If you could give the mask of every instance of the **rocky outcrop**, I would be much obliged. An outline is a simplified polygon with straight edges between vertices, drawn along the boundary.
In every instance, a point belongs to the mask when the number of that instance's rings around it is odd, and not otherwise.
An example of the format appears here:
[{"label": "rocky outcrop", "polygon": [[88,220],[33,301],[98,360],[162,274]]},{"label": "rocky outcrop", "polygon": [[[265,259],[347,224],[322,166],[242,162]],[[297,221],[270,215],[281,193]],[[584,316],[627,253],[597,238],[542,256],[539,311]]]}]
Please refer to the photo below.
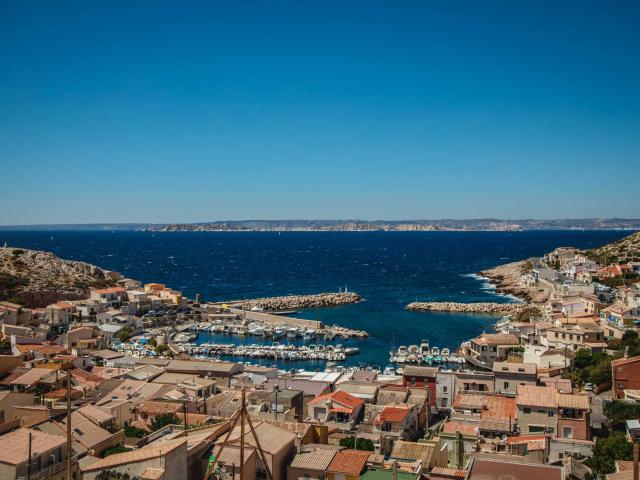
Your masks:
[{"label": "rocky outcrop", "polygon": [[444,302],[414,302],[407,305],[406,309],[414,311],[454,312],[465,313],[481,313],[511,315],[518,313],[529,305],[522,303],[510,303],[504,304],[488,302],[468,303]]},{"label": "rocky outcrop", "polygon": [[531,263],[525,260],[502,265],[479,272],[479,274],[487,279],[496,286],[496,292],[513,296],[534,303],[543,303],[548,300],[553,292],[551,288],[545,285],[541,284],[533,286],[528,286],[522,283],[522,274],[531,269]]},{"label": "rocky outcrop", "polygon": [[310,295],[297,295],[261,298],[236,302],[228,302],[248,311],[253,308],[258,308],[267,311],[276,311],[326,307],[355,303],[361,300],[360,295],[350,292],[324,293]]},{"label": "rocky outcrop", "polygon": [[588,256],[593,259],[601,263],[606,264],[617,262],[621,263],[629,261],[636,261],[640,260],[640,231],[625,237],[615,242],[610,243],[595,249],[588,251]]},{"label": "rocky outcrop", "polygon": [[60,259],[53,253],[26,249],[3,247],[0,251],[0,299],[17,301],[31,307],[42,307],[61,299],[78,299],[87,297],[89,289],[111,286],[114,282],[105,271],[93,265],[87,263]]}]

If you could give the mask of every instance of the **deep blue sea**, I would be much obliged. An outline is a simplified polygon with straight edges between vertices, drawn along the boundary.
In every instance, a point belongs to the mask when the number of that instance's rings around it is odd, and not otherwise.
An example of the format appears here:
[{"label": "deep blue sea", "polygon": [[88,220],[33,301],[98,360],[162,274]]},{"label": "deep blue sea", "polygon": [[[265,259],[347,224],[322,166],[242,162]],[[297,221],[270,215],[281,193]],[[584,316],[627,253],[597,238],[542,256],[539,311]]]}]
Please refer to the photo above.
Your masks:
[{"label": "deep blue sea", "polygon": [[[360,354],[349,359],[350,363],[362,363],[384,366],[388,360],[390,347],[418,343],[424,338],[434,346],[456,348],[465,340],[490,329],[496,318],[488,315],[407,312],[402,308],[411,301],[514,301],[498,294],[480,279],[474,278],[472,274],[488,267],[543,254],[559,246],[594,247],[620,238],[630,233],[620,231],[457,232],[259,232],[215,233],[211,232],[159,233],[120,231],[112,232],[76,231],[0,231],[0,244],[51,251],[63,258],[85,261],[146,282],[162,282],[192,298],[199,292],[204,300],[223,300],[292,294],[310,294],[347,288],[362,295],[366,300],[362,303],[334,308],[303,311],[297,316],[367,330],[371,337],[361,341],[349,341],[360,347]],[[232,337],[212,337],[206,341],[231,343]]]}]

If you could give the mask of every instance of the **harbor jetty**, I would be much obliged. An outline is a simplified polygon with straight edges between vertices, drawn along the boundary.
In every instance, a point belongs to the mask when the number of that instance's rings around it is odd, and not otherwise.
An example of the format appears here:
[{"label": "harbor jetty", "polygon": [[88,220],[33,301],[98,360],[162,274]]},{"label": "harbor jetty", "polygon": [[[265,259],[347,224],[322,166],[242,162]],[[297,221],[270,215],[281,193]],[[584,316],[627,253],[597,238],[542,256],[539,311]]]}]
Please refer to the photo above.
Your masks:
[{"label": "harbor jetty", "polygon": [[270,312],[276,312],[284,310],[297,310],[311,308],[318,308],[335,306],[356,303],[362,300],[361,296],[353,292],[335,292],[333,293],[323,293],[308,295],[292,295],[273,297],[267,297],[254,299],[222,302],[232,307],[239,308],[243,310],[254,310]]},{"label": "harbor jetty", "polygon": [[510,315],[516,314],[529,306],[525,303],[504,303],[484,302],[468,303],[446,302],[412,302],[405,307],[407,310],[418,311],[449,312],[470,313],[480,313]]}]

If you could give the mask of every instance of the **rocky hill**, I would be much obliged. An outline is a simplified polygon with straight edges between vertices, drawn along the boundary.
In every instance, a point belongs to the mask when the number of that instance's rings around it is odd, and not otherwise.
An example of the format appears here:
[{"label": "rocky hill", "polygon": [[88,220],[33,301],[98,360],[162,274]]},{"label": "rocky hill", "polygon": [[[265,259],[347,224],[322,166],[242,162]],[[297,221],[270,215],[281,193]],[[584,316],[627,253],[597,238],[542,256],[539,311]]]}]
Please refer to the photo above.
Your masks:
[{"label": "rocky hill", "polygon": [[114,282],[105,271],[93,265],[87,263],[60,259],[52,253],[40,251],[16,248],[5,247],[0,249],[0,300],[7,300],[33,307],[42,307],[61,299],[78,299],[87,297],[89,289],[111,286]]},{"label": "rocky hill", "polygon": [[589,257],[603,264],[608,264],[614,262],[640,261],[640,231],[614,242],[607,244],[598,248],[588,251]]}]

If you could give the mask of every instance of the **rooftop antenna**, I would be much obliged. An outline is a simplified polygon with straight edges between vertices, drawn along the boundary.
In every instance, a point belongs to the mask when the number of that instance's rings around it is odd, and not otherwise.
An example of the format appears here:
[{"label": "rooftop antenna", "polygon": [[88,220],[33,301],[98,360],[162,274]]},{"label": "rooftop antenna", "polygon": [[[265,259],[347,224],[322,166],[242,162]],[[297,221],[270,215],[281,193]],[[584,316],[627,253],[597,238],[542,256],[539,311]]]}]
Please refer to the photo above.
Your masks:
[{"label": "rooftop antenna", "polygon": [[[229,439],[239,420],[240,420],[240,480],[244,480],[244,468],[245,432],[245,420],[249,426],[255,442],[258,452],[266,470],[268,480],[273,480],[272,474],[251,419],[246,409],[246,394],[245,387],[241,386],[242,396],[241,407],[233,416],[231,420],[231,426],[227,433],[225,438],[221,444],[217,455],[212,455],[203,480],[208,480],[215,470],[215,466],[218,462],[226,446],[228,445]],[[235,466],[234,468],[234,476],[235,474]]]}]

